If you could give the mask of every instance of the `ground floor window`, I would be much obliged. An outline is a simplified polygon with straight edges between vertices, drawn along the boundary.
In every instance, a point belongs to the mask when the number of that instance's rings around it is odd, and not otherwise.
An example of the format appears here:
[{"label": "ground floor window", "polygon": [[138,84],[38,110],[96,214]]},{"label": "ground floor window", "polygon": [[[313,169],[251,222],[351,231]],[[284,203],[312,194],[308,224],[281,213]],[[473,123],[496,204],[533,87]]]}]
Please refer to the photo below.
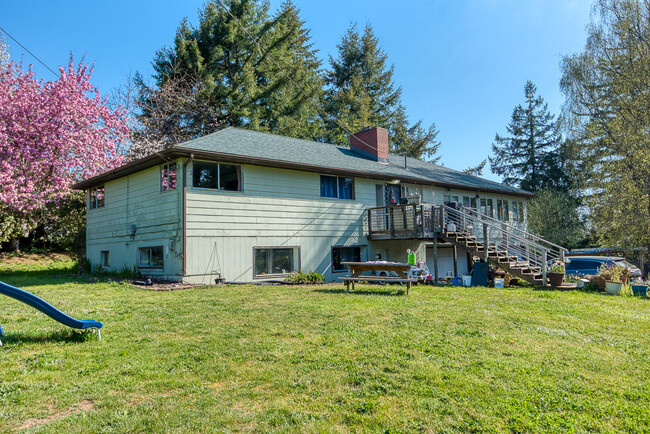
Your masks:
[{"label": "ground floor window", "polygon": [[343,262],[361,262],[361,246],[333,246],[331,256],[332,254],[332,271],[347,271],[347,266],[340,264]]},{"label": "ground floor window", "polygon": [[139,249],[139,253],[138,266],[142,268],[162,268],[164,264],[164,251],[163,246],[157,246],[153,247],[144,247]]},{"label": "ground floor window", "polygon": [[262,277],[270,275],[285,275],[292,272],[296,272],[300,270],[300,251],[299,247],[254,247],[254,277]]}]

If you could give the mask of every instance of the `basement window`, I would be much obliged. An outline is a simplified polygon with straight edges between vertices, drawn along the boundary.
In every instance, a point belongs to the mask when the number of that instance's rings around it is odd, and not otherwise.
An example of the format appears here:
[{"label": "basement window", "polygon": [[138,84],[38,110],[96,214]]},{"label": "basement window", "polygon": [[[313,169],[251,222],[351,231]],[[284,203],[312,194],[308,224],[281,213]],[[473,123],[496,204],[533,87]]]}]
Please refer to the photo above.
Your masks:
[{"label": "basement window", "polygon": [[104,186],[98,186],[100,187],[93,188],[89,190],[89,200],[88,205],[89,209],[94,209],[104,207],[105,193]]},{"label": "basement window", "polygon": [[331,251],[332,269],[333,272],[347,271],[347,266],[340,264],[343,262],[361,262],[361,246],[333,246]]},{"label": "basement window", "polygon": [[193,164],[193,187],[232,191],[242,191],[241,166],[231,164],[196,161]]},{"label": "basement window", "polygon": [[160,189],[161,192],[175,190],[177,181],[177,166],[175,162],[173,163],[169,163],[161,166]]},{"label": "basement window", "polygon": [[143,268],[163,268],[164,264],[164,251],[163,246],[156,246],[154,247],[144,247],[139,249],[138,267]]},{"label": "basement window", "polygon": [[354,191],[354,178],[338,177],[336,176],[320,175],[320,185],[321,197],[326,198],[348,199],[352,200],[355,198]]},{"label": "basement window", "polygon": [[300,247],[254,247],[254,277],[257,278],[272,276],[286,275],[292,272],[296,272],[300,270]]}]

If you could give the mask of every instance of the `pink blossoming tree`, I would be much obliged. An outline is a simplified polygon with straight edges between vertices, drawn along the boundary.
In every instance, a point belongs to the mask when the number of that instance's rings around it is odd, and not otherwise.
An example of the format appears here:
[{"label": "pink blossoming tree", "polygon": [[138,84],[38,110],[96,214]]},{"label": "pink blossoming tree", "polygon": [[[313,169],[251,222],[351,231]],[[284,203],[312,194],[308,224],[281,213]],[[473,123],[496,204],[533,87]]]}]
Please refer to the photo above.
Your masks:
[{"label": "pink blossoming tree", "polygon": [[82,62],[75,67],[72,56],[67,68],[59,67],[60,76],[57,80],[48,82],[36,79],[31,69],[23,70],[21,65],[12,63],[0,70],[0,243],[26,235],[38,225],[43,223],[44,216],[52,214],[51,210],[71,195],[70,186],[76,181],[90,177],[120,165],[124,159],[116,150],[119,144],[127,139],[128,131],[123,113],[109,109],[97,89],[90,82],[92,68]]}]

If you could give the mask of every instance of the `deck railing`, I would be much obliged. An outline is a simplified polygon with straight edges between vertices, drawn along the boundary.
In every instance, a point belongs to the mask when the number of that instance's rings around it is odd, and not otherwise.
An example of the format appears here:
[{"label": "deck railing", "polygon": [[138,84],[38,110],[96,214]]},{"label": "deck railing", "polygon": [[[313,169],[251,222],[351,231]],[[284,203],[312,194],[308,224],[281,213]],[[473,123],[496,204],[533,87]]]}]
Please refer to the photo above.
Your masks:
[{"label": "deck railing", "polygon": [[369,238],[398,239],[407,239],[420,238],[424,236],[425,223],[424,219],[426,206],[419,204],[412,204],[383,207],[369,208],[367,212]]},{"label": "deck railing", "polygon": [[[417,204],[370,208],[367,213],[369,239],[420,239],[431,238],[444,232],[461,232],[473,236],[485,246],[493,247],[498,251],[504,252],[522,262],[526,262],[532,267],[539,267],[546,283],[547,264],[553,260],[564,260],[566,249],[508,223],[495,219],[469,207],[456,208],[445,205]],[[488,249],[483,249],[487,261]]]}]

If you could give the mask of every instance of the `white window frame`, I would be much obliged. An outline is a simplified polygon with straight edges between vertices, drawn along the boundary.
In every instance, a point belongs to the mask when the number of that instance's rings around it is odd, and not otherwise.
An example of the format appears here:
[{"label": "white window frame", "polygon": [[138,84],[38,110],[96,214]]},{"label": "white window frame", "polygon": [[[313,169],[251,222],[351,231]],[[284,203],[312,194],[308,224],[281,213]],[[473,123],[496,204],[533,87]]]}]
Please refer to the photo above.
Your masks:
[{"label": "white window frame", "polygon": [[[161,269],[165,268],[164,267],[165,261],[164,257],[165,255],[165,251],[164,246],[160,245],[161,246],[146,246],[138,248],[138,258],[137,262],[138,264],[138,268]],[[161,249],[162,263],[161,265],[153,265],[153,249]],[[146,263],[141,262],[142,256],[142,250],[149,250],[148,256],[149,258]]]},{"label": "white window frame", "polygon": [[[350,200],[355,200],[356,194],[356,185],[355,178],[346,176],[329,175],[325,175],[321,174],[319,179],[320,183],[319,184],[319,188],[321,188],[324,176],[336,178],[336,197],[324,196],[322,194],[322,189],[320,198],[325,199]],[[339,195],[341,178],[346,179],[351,179],[352,181],[351,198],[340,198]]]},{"label": "white window frame", "polygon": [[[176,190],[176,188],[178,181],[178,166],[176,162],[169,162],[160,166],[160,192],[167,192]],[[169,187],[169,184],[171,169],[173,165],[174,180],[175,180],[173,189]],[[164,185],[164,179],[167,178],[166,187]]]},{"label": "white window frame", "polygon": [[[244,166],[237,164],[225,162],[219,162],[199,160],[198,161],[194,160],[192,168],[192,185],[191,183],[193,189],[209,191],[232,192],[244,192],[243,167]],[[195,163],[205,163],[217,165],[217,188],[196,186],[194,185]],[[234,166],[239,168],[239,190],[227,190],[222,188],[221,183],[221,166],[222,164]]]},{"label": "white window frame", "polygon": [[[105,207],[105,200],[106,196],[105,191],[105,187],[106,186],[102,185],[89,189],[88,200],[88,209],[96,209]],[[102,195],[100,200],[99,191]]]},{"label": "white window frame", "polygon": [[[279,276],[286,276],[293,272],[297,272],[301,270],[301,250],[300,246],[255,246],[253,249],[253,263],[252,270],[254,279],[260,279]],[[270,257],[270,263],[267,263],[267,269],[268,273],[257,274],[256,265],[257,252],[261,250],[273,251],[274,250],[288,250],[292,250],[293,255],[292,262],[292,270],[289,270],[285,273],[273,273],[270,267],[272,267],[273,260],[272,253]]]}]

